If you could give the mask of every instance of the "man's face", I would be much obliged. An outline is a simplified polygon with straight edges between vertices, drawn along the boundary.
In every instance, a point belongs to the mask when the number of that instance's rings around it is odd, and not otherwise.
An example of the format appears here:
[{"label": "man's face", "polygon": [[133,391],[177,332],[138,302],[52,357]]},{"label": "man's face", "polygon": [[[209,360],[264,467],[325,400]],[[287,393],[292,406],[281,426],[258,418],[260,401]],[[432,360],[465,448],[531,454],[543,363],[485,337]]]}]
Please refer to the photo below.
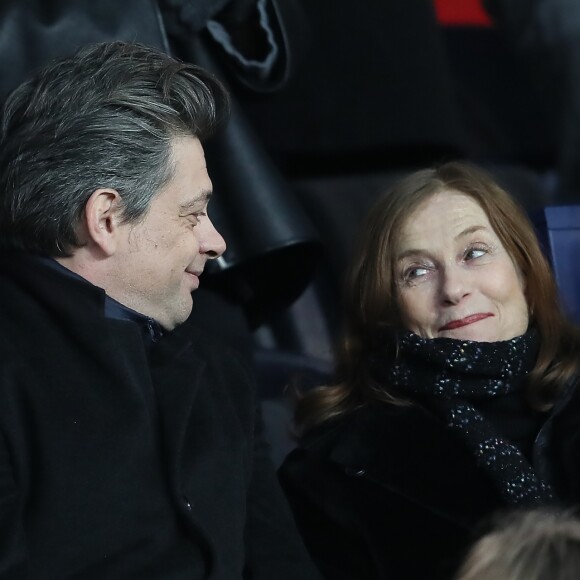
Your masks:
[{"label": "man's face", "polygon": [[107,290],[110,295],[123,304],[154,319],[169,331],[186,320],[192,309],[192,292],[198,288],[200,276],[207,260],[221,255],[225,250],[225,241],[214,227],[207,214],[207,208],[212,189],[212,184],[207,172],[203,148],[198,139],[191,137],[185,137],[174,140],[173,157],[175,170],[172,178],[153,199],[144,219],[135,224],[123,224],[119,226],[120,235],[115,258],[115,264]]}]

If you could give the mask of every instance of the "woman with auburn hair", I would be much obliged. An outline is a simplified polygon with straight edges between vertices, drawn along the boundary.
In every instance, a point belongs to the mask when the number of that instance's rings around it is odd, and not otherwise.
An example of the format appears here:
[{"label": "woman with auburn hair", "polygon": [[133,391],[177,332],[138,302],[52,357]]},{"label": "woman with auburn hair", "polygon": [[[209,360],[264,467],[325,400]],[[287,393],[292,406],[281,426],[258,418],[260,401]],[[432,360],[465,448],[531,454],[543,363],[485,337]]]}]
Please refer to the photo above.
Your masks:
[{"label": "woman with auburn hair", "polygon": [[337,359],[336,382],[307,393],[297,405],[296,422],[301,434],[300,444],[284,463],[279,474],[308,548],[327,579],[448,580],[457,567],[479,521],[502,509],[578,503],[580,498],[580,332],[567,321],[560,308],[555,282],[525,212],[484,171],[465,163],[455,162],[410,174],[384,195],[370,212],[347,287],[345,332]]}]

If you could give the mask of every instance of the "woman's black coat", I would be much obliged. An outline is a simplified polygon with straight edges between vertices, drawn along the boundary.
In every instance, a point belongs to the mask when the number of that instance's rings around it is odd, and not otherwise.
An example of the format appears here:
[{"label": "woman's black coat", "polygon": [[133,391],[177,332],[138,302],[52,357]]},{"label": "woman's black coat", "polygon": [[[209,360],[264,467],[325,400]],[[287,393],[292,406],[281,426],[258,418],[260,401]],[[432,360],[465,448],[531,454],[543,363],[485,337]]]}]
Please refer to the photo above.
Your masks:
[{"label": "woman's black coat", "polygon": [[[483,523],[496,511],[507,509],[488,475],[477,467],[473,457],[461,441],[448,431],[439,419],[418,405],[397,406],[377,402],[368,404],[342,419],[329,422],[308,434],[297,449],[291,453],[281,468],[280,477],[311,555],[329,580],[428,580],[449,579]],[[559,495],[567,504],[580,500],[580,403],[577,388],[571,388],[540,431],[534,448],[536,469],[551,481]]]}]

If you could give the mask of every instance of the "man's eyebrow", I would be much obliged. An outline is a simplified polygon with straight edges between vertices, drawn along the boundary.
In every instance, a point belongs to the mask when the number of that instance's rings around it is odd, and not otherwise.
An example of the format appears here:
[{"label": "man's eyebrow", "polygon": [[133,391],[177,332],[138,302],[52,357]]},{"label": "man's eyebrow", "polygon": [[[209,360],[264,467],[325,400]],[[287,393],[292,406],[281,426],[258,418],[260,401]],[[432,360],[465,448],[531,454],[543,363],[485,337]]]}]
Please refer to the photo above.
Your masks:
[{"label": "man's eyebrow", "polygon": [[212,190],[203,190],[195,197],[179,205],[182,211],[190,211],[196,209],[198,209],[200,205],[204,205],[208,203],[212,195]]},{"label": "man's eyebrow", "polygon": [[[400,261],[411,256],[418,255],[429,254],[429,251],[415,248],[410,248],[400,253],[397,257],[397,261]],[[475,232],[483,230],[487,230],[488,228],[482,225],[475,225],[467,228],[455,236],[454,240],[456,241]]]}]

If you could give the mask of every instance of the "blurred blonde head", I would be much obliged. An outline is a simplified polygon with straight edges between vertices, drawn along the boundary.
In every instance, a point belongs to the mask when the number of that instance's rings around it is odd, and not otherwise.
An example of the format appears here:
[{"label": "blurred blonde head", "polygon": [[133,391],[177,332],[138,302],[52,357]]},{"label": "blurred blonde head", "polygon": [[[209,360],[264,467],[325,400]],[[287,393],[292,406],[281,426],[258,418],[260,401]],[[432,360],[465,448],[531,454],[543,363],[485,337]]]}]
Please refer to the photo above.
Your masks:
[{"label": "blurred blonde head", "polygon": [[543,509],[517,512],[504,516],[492,531],[481,538],[471,549],[457,575],[455,580],[578,580],[580,576],[580,520],[569,512],[555,512]]}]

